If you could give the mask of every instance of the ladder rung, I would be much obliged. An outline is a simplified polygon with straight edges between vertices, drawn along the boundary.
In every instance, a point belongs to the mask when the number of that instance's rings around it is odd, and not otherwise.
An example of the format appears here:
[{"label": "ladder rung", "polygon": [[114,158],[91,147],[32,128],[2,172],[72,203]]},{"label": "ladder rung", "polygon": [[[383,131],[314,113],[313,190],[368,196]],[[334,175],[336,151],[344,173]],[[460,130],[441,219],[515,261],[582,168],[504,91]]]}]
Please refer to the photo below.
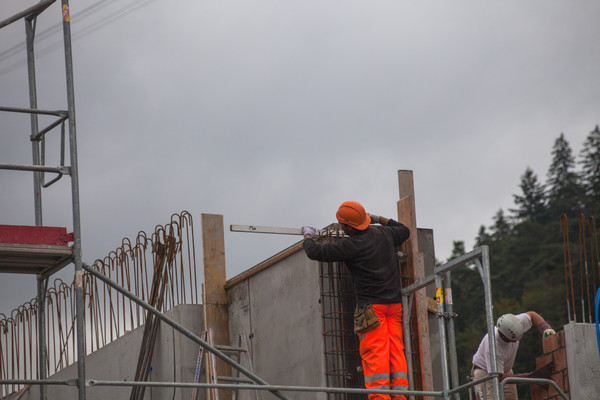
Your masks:
[{"label": "ladder rung", "polygon": [[222,345],[214,345],[215,348],[224,352],[246,352],[247,350],[243,348],[239,347],[228,346]]},{"label": "ladder rung", "polygon": [[224,376],[218,376],[217,379],[219,381],[229,382],[242,383],[255,384],[255,382],[245,378],[228,377]]}]

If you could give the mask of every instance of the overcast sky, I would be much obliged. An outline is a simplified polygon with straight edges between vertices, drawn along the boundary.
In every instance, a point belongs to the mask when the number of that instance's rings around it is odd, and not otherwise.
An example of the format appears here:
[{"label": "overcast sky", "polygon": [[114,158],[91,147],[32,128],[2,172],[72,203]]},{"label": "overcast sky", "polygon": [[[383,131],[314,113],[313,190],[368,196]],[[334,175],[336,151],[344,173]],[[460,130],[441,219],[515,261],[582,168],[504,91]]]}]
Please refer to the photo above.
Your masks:
[{"label": "overcast sky", "polygon": [[[225,223],[296,227],[307,224],[322,227],[334,221],[337,208],[344,200],[357,200],[373,213],[395,218],[398,196],[397,169],[414,170],[418,227],[433,228],[437,260],[447,260],[454,240],[464,240],[469,251],[481,225],[490,226],[496,210],[511,208],[522,174],[529,165],[544,182],[554,141],[563,132],[577,156],[586,137],[600,121],[600,2],[590,1],[282,1],[266,0],[209,2],[194,0],[114,1],[72,0],[71,4],[83,257],[89,264],[119,246],[122,239],[167,223],[173,213],[189,210],[196,222],[196,249],[201,249],[200,213],[222,213]],[[67,109],[61,30],[41,35],[61,20],[60,1],[37,18],[38,108]],[[24,47],[13,51],[26,38],[23,20],[0,30],[0,106],[25,107],[29,105]],[[296,238],[225,232],[227,275],[229,279],[300,239]],[[26,172],[0,171],[0,224],[34,225],[32,177]],[[0,163],[31,164],[28,116],[0,113]],[[72,227],[69,179],[65,179],[44,191],[44,225]],[[7,312],[35,296],[35,278],[5,274],[0,281],[0,312]],[[30,0],[0,0],[1,21],[37,2]],[[48,135],[48,165],[58,164],[58,130]],[[72,277],[70,265],[61,274]]]}]

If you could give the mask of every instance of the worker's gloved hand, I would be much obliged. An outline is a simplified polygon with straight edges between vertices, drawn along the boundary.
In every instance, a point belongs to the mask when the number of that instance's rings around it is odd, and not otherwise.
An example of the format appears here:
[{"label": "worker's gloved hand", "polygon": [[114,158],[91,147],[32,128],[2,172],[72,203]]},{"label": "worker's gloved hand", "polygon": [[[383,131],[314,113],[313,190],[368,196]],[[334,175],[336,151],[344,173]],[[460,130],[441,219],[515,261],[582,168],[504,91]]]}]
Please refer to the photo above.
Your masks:
[{"label": "worker's gloved hand", "polygon": [[380,221],[380,216],[368,213],[367,215],[370,217],[371,221],[371,223],[379,223]]},{"label": "worker's gloved hand", "polygon": [[556,332],[551,328],[547,329],[543,332],[543,338],[545,338],[549,336],[554,335]]},{"label": "worker's gloved hand", "polygon": [[315,228],[311,226],[303,226],[302,228],[302,232],[304,236],[309,235],[310,237],[314,237],[315,233]]},{"label": "worker's gloved hand", "polygon": [[543,338],[552,335],[556,333],[547,322],[546,323],[545,321],[538,325],[537,326],[537,327],[541,334],[542,332]]}]

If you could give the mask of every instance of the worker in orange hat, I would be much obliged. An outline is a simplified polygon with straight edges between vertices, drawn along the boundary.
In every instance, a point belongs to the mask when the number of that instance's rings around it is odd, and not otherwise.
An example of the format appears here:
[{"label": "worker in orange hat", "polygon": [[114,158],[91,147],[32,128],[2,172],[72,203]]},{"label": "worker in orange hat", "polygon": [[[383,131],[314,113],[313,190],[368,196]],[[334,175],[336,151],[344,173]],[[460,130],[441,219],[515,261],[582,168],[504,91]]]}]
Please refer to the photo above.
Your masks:
[{"label": "worker in orange hat", "polygon": [[[314,240],[315,228],[308,226],[303,227],[304,240],[303,245],[305,252],[310,259],[327,262],[344,261],[352,275],[357,306],[355,313],[355,332],[359,334],[360,348],[366,389],[389,390],[408,390],[408,377],[403,338],[401,294],[401,287],[396,248],[408,239],[410,232],[406,226],[394,220],[366,213],[362,205],[354,201],[346,201],[340,205],[336,215],[343,231],[348,237],[334,243],[318,243]],[[404,395],[370,394],[368,400],[406,400]],[[382,226],[371,225],[378,223]]]}]

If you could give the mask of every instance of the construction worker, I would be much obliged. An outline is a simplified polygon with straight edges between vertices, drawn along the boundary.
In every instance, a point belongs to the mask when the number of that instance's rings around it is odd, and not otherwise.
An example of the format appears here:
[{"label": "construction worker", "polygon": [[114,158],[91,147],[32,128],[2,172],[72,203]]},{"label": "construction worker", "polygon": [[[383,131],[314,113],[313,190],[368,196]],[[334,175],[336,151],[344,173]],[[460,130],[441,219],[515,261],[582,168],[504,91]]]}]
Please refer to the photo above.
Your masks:
[{"label": "construction worker", "polygon": [[[527,332],[532,326],[536,326],[545,338],[556,333],[547,322],[537,313],[532,311],[529,311],[518,315],[508,314],[502,315],[497,321],[496,327],[494,329],[497,364],[497,371],[500,375],[500,381],[509,377],[524,377],[529,374],[521,374],[515,375],[512,369],[514,364],[520,340],[525,332]],[[486,377],[491,371],[489,344],[488,334],[486,334],[482,340],[472,360],[473,364],[473,377],[476,380]],[[485,382],[486,397],[483,396],[483,384],[476,385],[475,390],[478,400],[486,398],[489,400],[494,400],[494,396],[491,379]],[[504,387],[504,400],[518,400],[516,384],[506,384]]]},{"label": "construction worker", "polygon": [[[395,248],[408,239],[410,232],[406,226],[394,220],[366,213],[362,205],[354,201],[346,201],[340,205],[336,215],[343,231],[349,237],[333,243],[318,243],[314,241],[315,228],[308,226],[303,227],[304,240],[303,245],[305,252],[310,259],[327,262],[345,262],[352,276],[357,306],[355,313],[355,328],[360,340],[360,351],[366,388],[382,390],[408,390],[407,366],[404,351],[399,268]],[[406,400],[405,396],[398,395],[370,394],[369,400]],[[381,226],[369,225],[378,222]]]}]

